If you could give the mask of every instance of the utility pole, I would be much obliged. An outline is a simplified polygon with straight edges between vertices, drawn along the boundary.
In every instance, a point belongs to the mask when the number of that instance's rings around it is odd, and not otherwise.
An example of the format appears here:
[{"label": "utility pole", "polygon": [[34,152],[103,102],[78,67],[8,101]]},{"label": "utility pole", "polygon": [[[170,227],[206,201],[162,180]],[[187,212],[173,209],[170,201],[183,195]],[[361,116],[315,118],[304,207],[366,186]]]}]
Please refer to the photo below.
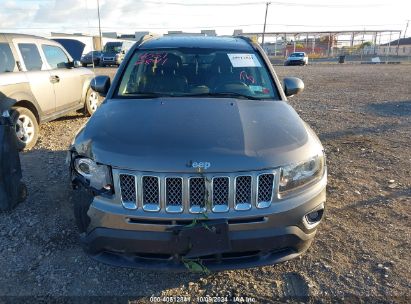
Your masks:
[{"label": "utility pole", "polygon": [[405,29],[403,38],[405,39],[406,38],[406,34],[409,24],[410,20],[407,20],[406,27]]},{"label": "utility pole", "polygon": [[265,18],[263,31],[262,40],[262,47],[264,50],[264,42],[265,36],[266,24],[267,18],[268,8],[271,3],[272,2],[266,2],[266,5]]},{"label": "utility pole", "polygon": [[102,49],[102,35],[101,28],[100,13],[100,7],[99,0],[97,0],[98,17],[99,31],[100,48],[101,51]]}]

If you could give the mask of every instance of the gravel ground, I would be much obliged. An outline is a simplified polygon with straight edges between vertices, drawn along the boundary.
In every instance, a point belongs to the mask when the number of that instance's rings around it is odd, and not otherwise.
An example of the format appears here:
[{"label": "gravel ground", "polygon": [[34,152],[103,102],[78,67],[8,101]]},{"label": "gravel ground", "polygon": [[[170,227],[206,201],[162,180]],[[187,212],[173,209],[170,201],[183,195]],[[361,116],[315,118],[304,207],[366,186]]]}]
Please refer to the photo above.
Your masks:
[{"label": "gravel ground", "polygon": [[[150,296],[188,296],[191,302],[197,301],[197,296],[236,296],[249,297],[256,302],[275,302],[291,296],[300,301],[352,301],[362,299],[366,302],[411,302],[411,177],[411,65],[317,65],[304,67],[275,67],[279,76],[297,76],[304,80],[307,90],[289,101],[319,135],[327,151],[329,174],[329,183],[326,215],[311,249],[300,258],[274,266],[237,271],[227,271],[209,275],[188,274],[183,275],[115,268],[94,262],[85,255],[79,245],[72,209],[69,200],[72,193],[69,187],[66,150],[78,128],[88,120],[80,114],[74,113],[56,121],[41,125],[41,140],[34,150],[22,154],[24,177],[30,196],[12,212],[0,213],[0,296],[13,296],[42,297],[47,300],[60,296],[124,296],[123,301],[150,302]],[[96,69],[97,74],[114,74],[116,69]],[[12,303],[17,297],[2,297]]]}]

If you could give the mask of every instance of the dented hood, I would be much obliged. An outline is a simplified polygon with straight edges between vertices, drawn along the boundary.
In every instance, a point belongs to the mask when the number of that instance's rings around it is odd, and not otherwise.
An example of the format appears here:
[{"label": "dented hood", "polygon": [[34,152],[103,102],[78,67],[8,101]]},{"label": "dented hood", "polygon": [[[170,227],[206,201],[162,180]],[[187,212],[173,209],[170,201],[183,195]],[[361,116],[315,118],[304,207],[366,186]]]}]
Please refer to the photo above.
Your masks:
[{"label": "dented hood", "polygon": [[158,98],[154,99],[132,99],[110,100],[102,105],[76,137],[74,147],[80,155],[90,157],[100,163],[123,169],[160,172],[194,172],[190,162],[209,162],[211,165],[206,172],[230,172],[266,169],[307,158],[322,146],[318,140],[293,109],[286,102],[219,98]]}]

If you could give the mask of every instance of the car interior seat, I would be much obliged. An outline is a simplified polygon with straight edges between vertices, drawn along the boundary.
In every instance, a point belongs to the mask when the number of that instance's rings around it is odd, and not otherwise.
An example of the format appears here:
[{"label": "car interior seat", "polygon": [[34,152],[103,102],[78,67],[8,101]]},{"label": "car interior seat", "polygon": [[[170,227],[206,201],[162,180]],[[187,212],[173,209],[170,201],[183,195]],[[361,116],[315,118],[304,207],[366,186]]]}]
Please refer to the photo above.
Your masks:
[{"label": "car interior seat", "polygon": [[139,81],[139,92],[158,92],[162,93],[179,92],[186,92],[188,87],[188,83],[187,78],[181,75],[182,61],[180,57],[176,55],[168,53],[166,59],[160,63],[154,61],[150,62],[146,65],[146,69],[144,74]]},{"label": "car interior seat", "polygon": [[211,75],[209,83],[209,87],[214,91],[218,88],[224,87],[226,85],[240,82],[240,77],[234,73],[233,67],[226,53],[217,53],[211,65]]}]

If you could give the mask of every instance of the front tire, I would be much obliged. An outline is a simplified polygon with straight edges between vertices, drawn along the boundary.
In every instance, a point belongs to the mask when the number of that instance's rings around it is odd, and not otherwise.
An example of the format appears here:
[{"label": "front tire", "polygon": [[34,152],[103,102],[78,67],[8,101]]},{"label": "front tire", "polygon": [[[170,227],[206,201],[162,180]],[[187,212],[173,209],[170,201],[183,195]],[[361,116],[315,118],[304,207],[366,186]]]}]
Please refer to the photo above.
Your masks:
[{"label": "front tire", "polygon": [[33,113],[29,109],[22,107],[17,107],[12,110],[11,114],[11,118],[14,124],[17,140],[17,146],[19,151],[28,150],[32,149],[36,144],[39,136],[39,128],[37,120]]},{"label": "front tire", "polygon": [[90,116],[94,114],[94,113],[97,109],[100,103],[100,98],[97,92],[90,88],[89,89],[87,93],[86,98],[84,109],[84,111],[86,116]]}]

